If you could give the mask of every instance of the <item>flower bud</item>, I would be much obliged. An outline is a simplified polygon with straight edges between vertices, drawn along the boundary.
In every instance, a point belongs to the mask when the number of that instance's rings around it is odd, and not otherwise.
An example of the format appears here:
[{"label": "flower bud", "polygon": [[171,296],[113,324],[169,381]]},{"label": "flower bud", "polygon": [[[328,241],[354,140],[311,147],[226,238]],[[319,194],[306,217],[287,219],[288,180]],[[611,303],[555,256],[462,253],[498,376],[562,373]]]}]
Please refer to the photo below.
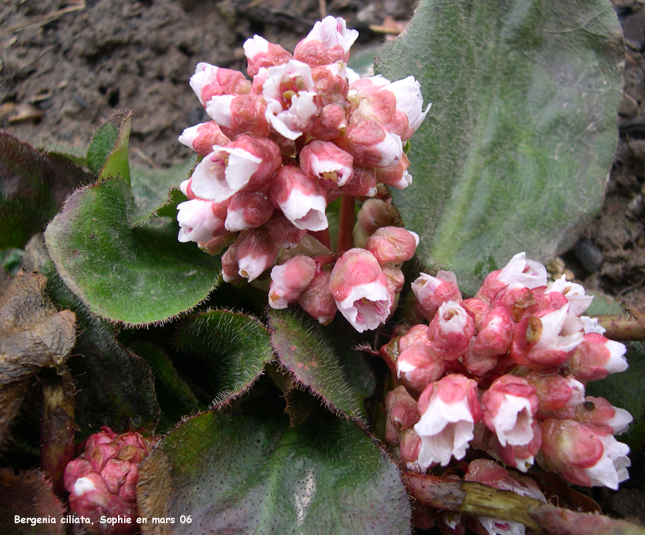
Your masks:
[{"label": "flower bud", "polygon": [[383,227],[379,229],[368,239],[366,249],[372,253],[381,265],[388,264],[400,264],[412,258],[418,244],[419,238],[417,234],[400,227]]},{"label": "flower bud", "polygon": [[510,375],[504,375],[494,381],[486,392],[482,395],[481,402],[483,410],[483,420],[487,427],[495,433],[501,446],[511,445],[516,446],[529,444],[533,438],[533,433],[531,427],[533,420],[533,416],[536,412],[538,407],[538,398],[535,387],[529,384],[526,379]]},{"label": "flower bud", "polygon": [[574,315],[581,316],[589,307],[593,300],[593,296],[589,296],[585,295],[584,287],[579,284],[567,281],[565,275],[562,275],[562,277],[550,284],[546,291],[547,294],[554,292],[558,292],[563,294],[569,303],[569,312]]},{"label": "flower bud", "polygon": [[469,347],[461,358],[461,361],[465,369],[472,375],[476,377],[484,377],[489,372],[496,368],[499,361],[499,357],[495,355],[489,356],[484,356],[473,353],[473,349],[475,338],[472,338]]},{"label": "flower bud", "polygon": [[363,249],[354,248],[344,253],[337,261],[333,269],[330,281],[330,290],[340,311],[356,330],[360,332],[374,329],[386,321],[393,303],[393,297],[388,290],[387,279],[376,259],[371,253]]},{"label": "flower bud", "polygon": [[569,352],[576,348],[582,341],[584,336],[582,323],[579,318],[568,314],[568,304],[556,311],[543,311],[522,320],[515,326],[511,348],[511,355],[518,364],[546,373],[554,371],[567,360]]},{"label": "flower bud", "polygon": [[417,403],[402,385],[386,394],[385,402],[387,414],[386,429],[386,440],[393,445],[398,445],[400,441],[400,433],[416,424],[420,417]]},{"label": "flower bud", "polygon": [[310,133],[313,137],[317,138],[323,141],[331,141],[342,136],[345,133],[347,125],[345,111],[341,104],[332,103],[324,106],[321,111],[319,116],[315,118]]},{"label": "flower bud", "polygon": [[222,146],[230,142],[229,138],[223,134],[217,123],[213,121],[196,125],[184,130],[178,140],[185,145],[189,147],[202,156],[206,156],[213,151],[213,146]]},{"label": "flower bud", "polygon": [[536,393],[538,397],[538,407],[537,416],[539,419],[556,418],[572,418],[576,407],[584,401],[585,391],[584,385],[578,381],[572,376],[565,377],[559,374],[543,375],[534,371],[532,371],[524,377],[528,382],[536,388]]},{"label": "flower bud", "polygon": [[[136,520],[138,513],[135,488],[139,478],[138,467],[141,461],[149,454],[157,439],[142,437],[139,433],[133,432],[118,435],[107,427],[102,427],[101,432],[90,436],[87,440],[84,453],[78,458],[67,464],[64,477],[65,488],[70,494],[69,498],[70,510],[78,516],[89,518],[91,522],[86,528],[90,534],[113,535],[130,535],[137,531],[138,527]],[[128,518],[130,523],[108,524],[99,522],[102,516]]]},{"label": "flower bud", "polygon": [[334,63],[340,61],[347,63],[349,56],[349,50],[358,36],[358,31],[346,29],[345,19],[328,16],[321,21],[316,22],[308,36],[297,44],[294,54],[295,58],[308,64],[312,67]]},{"label": "flower bud", "polygon": [[617,491],[619,483],[628,479],[627,467],[632,465],[628,457],[629,447],[619,442],[607,431],[568,419],[562,420],[548,419],[542,423],[543,436],[540,462],[544,467],[557,472],[568,482],[584,486],[605,486]]},{"label": "flower bud", "polygon": [[246,94],[242,95],[221,95],[212,97],[206,107],[206,112],[220,127],[223,133],[232,139],[244,134],[261,137],[266,137],[269,133],[269,126],[266,115],[266,102],[254,94]]},{"label": "flower bud", "polygon": [[567,372],[573,374],[581,381],[591,381],[604,379],[607,375],[625,371],[628,366],[625,358],[626,348],[624,344],[607,339],[601,334],[593,332],[585,334],[582,341],[570,355],[568,362],[564,366]]},{"label": "flower bud", "polygon": [[213,96],[241,94],[249,93],[251,89],[251,84],[244,76],[241,72],[217,67],[206,63],[202,62],[197,64],[195,73],[190,80],[190,84],[203,106],[207,105]]},{"label": "flower bud", "polygon": [[426,335],[427,329],[421,324],[414,327],[399,340],[399,355],[396,362],[397,376],[401,383],[414,392],[421,393],[429,384],[438,380],[445,374],[445,361],[433,353],[430,348],[431,344]]},{"label": "flower bud", "polygon": [[180,228],[178,239],[181,242],[208,242],[215,236],[225,233],[225,229],[224,220],[226,216],[227,202],[219,203],[198,199],[194,199],[179,204],[177,207],[178,212],[177,217]]},{"label": "flower bud", "polygon": [[612,406],[610,402],[603,398],[599,397],[586,396],[584,402],[575,407],[572,419],[584,424],[601,428],[612,434],[620,434],[627,430],[628,426],[634,419],[629,412],[624,409]]},{"label": "flower bud", "polygon": [[324,105],[335,103],[344,104],[347,98],[348,88],[348,83],[346,73],[346,65],[340,61],[332,64],[322,65],[312,69],[312,77],[314,81],[316,92]]},{"label": "flower bud", "polygon": [[465,353],[469,347],[470,341],[474,333],[474,322],[471,316],[457,303],[453,301],[447,301],[440,306],[428,328],[428,337],[432,343],[433,352],[445,360],[453,360],[457,359]]},{"label": "flower bud", "polygon": [[299,298],[298,303],[303,310],[322,324],[326,325],[332,321],[337,311],[336,303],[329,289],[329,285],[331,274],[326,271],[318,271],[310,284],[304,291]]},{"label": "flower bud", "polygon": [[399,161],[386,168],[380,168],[376,169],[376,180],[380,183],[402,190],[412,184],[412,177],[407,170],[409,166],[409,160],[406,154],[404,152]]},{"label": "flower bud", "polygon": [[248,60],[247,69],[247,74],[253,78],[258,73],[260,69],[284,64],[294,57],[282,47],[269,42],[260,36],[254,34],[254,37],[246,40],[243,46],[244,52]]},{"label": "flower bud", "polygon": [[238,272],[241,277],[247,279],[249,282],[255,279],[273,264],[279,251],[279,247],[276,243],[265,231],[257,230],[246,231],[240,234],[237,241],[236,255],[238,266]]},{"label": "flower bud", "polygon": [[281,214],[275,215],[267,222],[262,227],[282,248],[293,248],[297,246],[305,236],[307,233],[307,229],[299,229],[285,217]]},{"label": "flower bud", "polygon": [[353,155],[356,166],[373,168],[377,167],[386,168],[397,164],[403,155],[401,138],[397,135],[389,133],[384,127],[374,120],[366,119],[348,126],[344,137],[334,141],[343,149]]},{"label": "flower bud", "polygon": [[459,303],[462,299],[461,293],[457,285],[457,279],[453,272],[439,271],[436,278],[421,272],[419,276],[412,284],[412,289],[416,298],[416,304],[417,308],[427,320],[431,321],[442,304],[449,301]]},{"label": "flower bud", "polygon": [[512,445],[507,442],[506,446],[502,446],[494,432],[490,438],[488,452],[493,456],[500,459],[506,466],[516,468],[525,473],[535,463],[535,457],[539,452],[542,442],[542,435],[541,428],[537,420],[534,418],[531,424],[532,439],[528,444],[520,445]]},{"label": "flower bud", "polygon": [[332,143],[316,140],[307,145],[301,150],[299,159],[301,168],[310,178],[337,185],[338,187],[345,185],[352,176],[353,168],[353,157]]},{"label": "flower bud", "polygon": [[422,444],[419,452],[418,463],[422,470],[426,470],[431,464],[438,463],[445,467],[453,456],[458,460],[464,457],[469,443],[473,438],[473,432],[474,424],[481,418],[481,408],[477,399],[477,385],[475,381],[458,374],[451,374],[434,383],[429,384],[419,398],[419,411],[422,415],[420,421],[413,427],[421,438]]},{"label": "flower bud", "polygon": [[286,218],[298,228],[314,231],[325,230],[328,226],[328,221],[325,213],[327,202],[322,186],[315,180],[310,178],[298,167],[290,165],[282,167],[276,174],[268,194],[273,204],[281,209]]},{"label": "flower bud", "polygon": [[267,196],[258,190],[254,192],[250,191],[242,190],[232,196],[229,203],[225,223],[226,229],[231,232],[236,232],[260,227],[270,219],[274,211],[274,207]]},{"label": "flower bud", "polygon": [[498,307],[491,310],[486,316],[483,322],[480,330],[477,334],[472,349],[476,355],[489,357],[503,355],[510,349],[514,324],[508,312],[502,307]]},{"label": "flower bud", "polygon": [[340,188],[342,194],[355,197],[373,197],[377,192],[377,183],[374,169],[355,167],[351,178],[345,185]]},{"label": "flower bud", "polygon": [[513,283],[500,290],[490,302],[491,308],[502,307],[507,311],[514,322],[518,322],[522,319],[538,312],[539,308],[537,300],[531,290],[520,283]]},{"label": "flower bud", "polygon": [[302,255],[298,255],[288,260],[283,264],[273,268],[271,274],[271,284],[269,294],[269,304],[272,308],[279,309],[283,309],[287,307],[289,303],[296,302],[303,292],[309,285],[313,279],[316,272],[316,262],[310,257]]}]

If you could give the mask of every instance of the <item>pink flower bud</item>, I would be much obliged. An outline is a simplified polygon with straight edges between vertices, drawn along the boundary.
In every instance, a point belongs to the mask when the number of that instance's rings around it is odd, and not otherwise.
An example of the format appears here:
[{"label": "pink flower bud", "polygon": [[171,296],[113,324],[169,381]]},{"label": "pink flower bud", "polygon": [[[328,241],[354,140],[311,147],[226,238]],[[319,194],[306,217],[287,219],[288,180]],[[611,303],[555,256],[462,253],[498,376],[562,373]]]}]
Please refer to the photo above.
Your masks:
[{"label": "pink flower bud", "polygon": [[332,143],[323,141],[315,140],[307,145],[301,150],[299,158],[301,169],[311,178],[340,186],[345,185],[352,176],[353,168],[353,157]]},{"label": "pink flower bud", "polygon": [[247,68],[247,72],[249,76],[253,77],[259,72],[260,68],[266,68],[284,64],[294,57],[281,46],[271,43],[258,35],[254,35],[254,37],[247,40],[243,45],[244,51],[248,61]]},{"label": "pink flower bud", "polygon": [[537,420],[533,419],[531,425],[532,439],[528,444],[515,446],[508,443],[503,447],[494,433],[490,438],[490,446],[489,453],[493,456],[500,459],[505,465],[518,469],[524,473],[535,463],[535,457],[539,452],[542,442],[542,435],[541,428]]},{"label": "pink flower bud", "polygon": [[522,320],[515,326],[511,348],[511,355],[518,364],[546,373],[555,370],[567,360],[569,352],[576,348],[582,341],[584,336],[582,323],[579,318],[567,314],[568,304],[556,311],[543,311]]},{"label": "pink flower bud", "polygon": [[[412,334],[410,332],[400,339],[399,346],[400,353],[396,363],[397,373],[397,377],[404,386],[417,393],[421,393],[429,384],[438,380],[444,375],[445,369],[445,361],[433,354],[430,348],[431,345],[424,333],[423,338],[426,340],[420,340],[413,343],[406,343],[405,339]],[[424,325],[418,325],[420,331],[427,331]],[[414,328],[410,331],[414,334]]]},{"label": "pink flower bud", "polygon": [[314,137],[324,141],[330,141],[340,137],[345,133],[347,125],[344,107],[339,104],[326,104],[322,109],[319,116],[315,118],[310,133]]},{"label": "pink flower bud", "polygon": [[399,267],[394,266],[390,264],[385,264],[387,265],[382,265],[382,269],[387,278],[388,284],[388,288],[392,290],[393,293],[398,294],[400,293],[404,285],[405,281],[404,275],[402,271]]},{"label": "pink flower bud", "polygon": [[421,472],[425,472],[426,468],[421,468],[418,463],[419,453],[422,446],[422,439],[417,433],[414,427],[403,430],[400,436],[399,455],[402,461],[406,463],[407,469]]},{"label": "pink flower bud", "polygon": [[566,280],[566,276],[562,274],[562,277],[550,284],[545,293],[558,292],[563,294],[569,303],[569,313],[580,317],[591,304],[593,300],[593,296],[589,296],[585,295],[584,287],[578,284]]},{"label": "pink flower bud", "polygon": [[238,265],[238,272],[241,277],[247,279],[249,282],[255,279],[271,266],[275,260],[279,251],[279,246],[265,231],[257,230],[246,231],[240,234],[237,240],[236,256]]},{"label": "pink flower bud", "polygon": [[[491,310],[489,304],[478,298],[470,298],[460,302],[461,306],[469,312],[474,319],[475,327],[475,333],[477,333],[483,328],[484,321]],[[456,301],[456,299],[451,299]]]},{"label": "pink flower bud", "polygon": [[237,259],[237,249],[239,245],[239,240],[237,240],[231,244],[221,258],[222,270],[222,277],[225,282],[232,283],[239,282],[245,279],[239,275],[239,265]]},{"label": "pink flower bud", "polygon": [[255,192],[243,190],[238,192],[231,197],[225,222],[225,226],[228,231],[234,232],[256,228],[269,221],[274,211],[274,207],[266,195],[258,191]]},{"label": "pink flower bud", "polygon": [[296,60],[291,60],[284,64],[268,68],[267,76],[262,89],[262,94],[266,102],[266,119],[274,130],[281,135],[293,141],[312,128],[314,119],[319,109],[316,99],[315,87],[309,65]]},{"label": "pink flower bud", "polygon": [[297,246],[307,233],[307,229],[299,229],[285,217],[281,214],[279,215],[275,215],[267,222],[263,225],[263,229],[283,248],[293,248]]},{"label": "pink flower bud", "polygon": [[329,226],[325,212],[327,203],[324,191],[318,181],[310,178],[298,167],[286,165],[277,172],[270,188],[269,195],[273,204],[281,209],[287,219],[293,223],[297,228],[315,231],[324,230]]},{"label": "pink flower bud", "polygon": [[[135,432],[118,435],[107,427],[103,427],[101,432],[91,436],[87,440],[84,453],[78,458],[67,465],[64,478],[65,489],[69,492],[70,510],[78,516],[89,518],[92,523],[85,526],[89,533],[105,535],[131,535],[139,529],[136,520],[138,513],[135,488],[138,481],[138,465],[149,453],[157,439],[145,438]],[[102,516],[128,518],[130,523],[107,524],[99,522]]]},{"label": "pink flower bud", "polygon": [[535,387],[531,386],[524,378],[508,375],[504,375],[493,382],[489,388],[482,396],[481,401],[483,409],[483,420],[487,427],[496,434],[499,443],[503,446],[510,445],[517,446],[529,444],[533,438],[533,433],[531,427],[533,420],[533,416],[536,412],[538,407],[538,398]]},{"label": "pink flower bud", "polygon": [[600,334],[592,332],[585,335],[582,341],[570,355],[569,359],[565,366],[567,372],[573,374],[581,381],[591,381],[604,379],[607,375],[625,371],[628,366],[625,358],[626,348],[624,344],[615,341],[609,340]]},{"label": "pink flower bud", "polygon": [[439,271],[436,278],[421,272],[419,276],[412,284],[412,289],[416,298],[417,308],[427,320],[431,321],[441,305],[446,302],[451,301],[459,303],[462,299],[461,293],[457,285],[457,280],[453,272]]},{"label": "pink flower bud", "polygon": [[631,463],[628,457],[629,447],[618,442],[609,432],[568,419],[560,420],[549,419],[542,423],[543,436],[540,462],[544,467],[557,472],[566,480],[571,483],[586,486],[605,486],[617,491],[620,482],[624,481],[629,477],[627,470]]},{"label": "pink flower bud", "polygon": [[489,357],[503,355],[510,349],[514,325],[511,317],[504,307],[499,307],[493,309],[487,314],[477,335],[472,350],[476,355]]},{"label": "pink flower bud", "polygon": [[387,279],[376,259],[371,253],[363,249],[354,248],[344,253],[337,261],[333,269],[330,282],[330,289],[339,310],[358,332],[374,329],[386,321],[393,303],[393,297],[388,290]]},{"label": "pink flower bud", "polygon": [[279,147],[269,139],[263,138],[255,138],[244,135],[223,147],[215,147],[213,152],[204,158],[196,167],[192,177],[191,186],[193,193],[201,198],[220,202],[230,198],[233,194],[247,187],[252,187],[260,185],[278,170],[282,163]]},{"label": "pink flower bud", "polygon": [[612,434],[620,434],[626,431],[633,418],[629,412],[624,409],[612,406],[610,402],[603,398],[597,397],[587,396],[584,401],[575,408],[572,419],[584,424],[604,429]]},{"label": "pink flower bud", "polygon": [[490,303],[491,308],[503,307],[507,311],[514,322],[518,322],[522,319],[538,312],[539,308],[537,300],[531,290],[520,283],[514,283],[506,286],[497,293]]},{"label": "pink flower bud", "polygon": [[332,321],[337,311],[336,303],[329,289],[329,285],[331,274],[326,271],[318,271],[310,284],[304,291],[299,298],[298,303],[309,315],[318,320],[321,324],[326,325]]},{"label": "pink flower bud", "polygon": [[585,391],[584,385],[578,381],[572,376],[565,377],[559,374],[543,375],[531,370],[525,377],[528,382],[536,388],[536,393],[538,397],[538,409],[537,416],[539,419],[558,418],[572,418],[576,407],[584,401]]},{"label": "pink flower bud", "polygon": [[380,183],[402,190],[412,184],[412,177],[407,170],[409,166],[409,160],[406,154],[404,152],[399,161],[394,163],[392,166],[385,168],[380,168],[376,169],[376,180]]},{"label": "pink flower bud", "polygon": [[389,133],[382,125],[373,120],[367,119],[349,125],[344,136],[335,141],[339,146],[354,156],[354,161],[357,166],[374,168],[379,167],[386,168],[397,164],[403,155],[401,138],[397,135]]},{"label": "pink flower bud", "polygon": [[207,105],[213,96],[232,94],[245,94],[250,92],[251,88],[251,84],[244,76],[241,72],[217,67],[201,61],[196,67],[195,73],[190,80],[190,84],[203,106]]},{"label": "pink flower bud", "polygon": [[179,139],[180,142],[189,147],[202,156],[206,156],[212,152],[215,145],[222,146],[230,142],[229,138],[223,134],[219,126],[213,121],[196,125],[189,128],[185,129]]},{"label": "pink flower bud", "polygon": [[271,274],[271,284],[269,294],[269,304],[272,308],[279,309],[283,309],[287,307],[289,303],[296,302],[303,292],[312,281],[316,272],[316,262],[310,257],[302,255],[298,255],[288,260],[283,264],[273,268]]},{"label": "pink flower bud", "polygon": [[437,313],[434,317],[428,328],[428,337],[432,343],[434,353],[446,360],[456,360],[466,352],[469,346],[472,337],[474,333],[474,322],[470,314],[457,303],[453,301],[447,301],[441,305]]},{"label": "pink flower bud", "polygon": [[349,85],[347,81],[346,68],[345,64],[341,62],[330,64],[322,65],[312,69],[312,77],[314,81],[316,92],[324,105],[334,103],[343,104],[346,102]]},{"label": "pink flower bud", "polygon": [[400,227],[392,227],[388,226],[379,229],[368,239],[366,249],[372,253],[380,264],[400,264],[412,258],[418,244],[419,238],[417,234],[406,230]]},{"label": "pink flower bud", "polygon": [[235,233],[225,234],[226,235],[217,236],[208,241],[204,242],[198,242],[198,245],[201,250],[212,256],[219,255],[224,248],[231,244],[235,237]]},{"label": "pink flower bud", "polygon": [[476,377],[482,377],[497,367],[499,361],[499,357],[495,355],[489,356],[484,356],[473,353],[473,349],[475,338],[472,338],[469,347],[465,353],[461,358],[461,361],[465,369],[472,375]]},{"label": "pink flower bud", "polygon": [[198,199],[194,199],[179,204],[177,207],[178,213],[177,217],[180,227],[178,239],[181,242],[207,242],[212,239],[215,235],[225,233],[224,220],[228,202],[220,203]]},{"label": "pink flower bud", "polygon": [[541,286],[531,290],[536,302],[538,311],[548,310],[552,311],[557,310],[568,304],[568,300],[562,293],[555,291],[549,291],[548,287]]},{"label": "pink flower bud", "polygon": [[473,431],[474,425],[481,417],[481,408],[477,399],[478,390],[476,382],[459,374],[451,374],[434,383],[429,384],[419,398],[419,411],[422,415],[420,421],[413,427],[422,440],[422,444],[419,453],[418,464],[425,471],[431,464],[438,463],[445,467],[453,456],[458,460],[464,457],[469,443],[474,437]]},{"label": "pink flower bud", "polygon": [[349,50],[358,36],[358,31],[346,29],[346,23],[344,19],[327,16],[322,21],[318,21],[307,37],[297,44],[294,54],[295,58],[308,64],[312,67],[334,63],[340,61],[347,63],[349,56]]},{"label": "pink flower bud", "polygon": [[269,133],[269,124],[266,117],[266,104],[264,100],[253,94],[245,94],[243,95],[224,95],[212,97],[206,107],[206,112],[220,127],[222,131],[230,138],[236,138],[242,134],[246,134],[265,138]]},{"label": "pink flower bud", "polygon": [[373,197],[377,192],[377,183],[374,169],[355,167],[351,178],[344,186],[340,188],[342,194],[357,197]]},{"label": "pink flower bud", "polygon": [[419,421],[420,416],[417,403],[402,385],[387,393],[385,400],[385,404],[387,413],[386,430],[386,440],[393,445],[398,445],[400,440],[400,433],[405,430],[411,427]]},{"label": "pink flower bud", "polygon": [[395,210],[390,203],[381,199],[367,199],[363,204],[357,215],[357,224],[362,228],[366,235],[370,236],[379,228],[391,225],[394,221],[396,214]]},{"label": "pink flower bud", "polygon": [[507,284],[497,279],[502,270],[496,270],[488,274],[484,280],[481,286],[474,298],[480,299],[487,304],[490,304],[493,299],[499,291],[507,286]]}]

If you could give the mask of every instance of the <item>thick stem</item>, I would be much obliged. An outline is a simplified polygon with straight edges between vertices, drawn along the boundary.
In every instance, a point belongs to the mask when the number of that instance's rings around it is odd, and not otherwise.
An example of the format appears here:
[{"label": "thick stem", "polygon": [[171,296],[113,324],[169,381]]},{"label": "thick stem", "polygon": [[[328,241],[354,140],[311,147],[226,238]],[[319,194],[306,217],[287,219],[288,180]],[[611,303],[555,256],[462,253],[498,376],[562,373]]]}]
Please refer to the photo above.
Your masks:
[{"label": "thick stem", "polygon": [[645,326],[640,323],[637,319],[624,315],[601,315],[593,317],[598,318],[598,324],[608,330],[603,335],[613,340],[622,341],[631,341],[629,340],[645,341]]},{"label": "thick stem", "polygon": [[355,202],[353,196],[343,195],[341,202],[340,217],[338,234],[337,253],[341,254],[353,247],[353,230],[355,219]]},{"label": "thick stem", "polygon": [[421,504],[431,508],[478,516],[482,516],[518,522],[534,530],[544,529],[555,535],[595,535],[602,533],[617,535],[645,535],[645,529],[624,521],[614,520],[604,516],[590,513],[580,513],[560,508],[538,500],[520,495],[513,492],[495,489],[478,483],[462,481],[443,477],[421,474],[414,472],[403,472],[401,477],[410,494]]}]

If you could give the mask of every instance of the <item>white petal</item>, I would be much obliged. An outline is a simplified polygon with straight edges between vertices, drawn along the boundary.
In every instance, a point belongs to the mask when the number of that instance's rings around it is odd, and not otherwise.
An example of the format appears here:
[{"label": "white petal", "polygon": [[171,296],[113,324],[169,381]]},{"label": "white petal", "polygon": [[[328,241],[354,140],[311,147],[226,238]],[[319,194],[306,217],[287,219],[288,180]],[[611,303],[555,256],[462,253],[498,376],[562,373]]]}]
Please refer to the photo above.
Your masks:
[{"label": "white petal", "polygon": [[502,446],[510,445],[517,446],[529,444],[533,437],[531,409],[529,399],[511,395],[506,395],[505,400],[501,405],[497,413],[493,418],[493,422],[498,440]]},{"label": "white petal", "polygon": [[611,340],[608,340],[604,345],[610,352],[610,358],[605,367],[605,368],[610,374],[622,372],[626,370],[628,366],[625,356],[626,350],[626,346],[622,343]]},{"label": "white petal", "polygon": [[236,95],[220,95],[218,96],[213,96],[207,104],[206,111],[209,116],[220,126],[227,127],[231,127],[231,103],[235,96]]},{"label": "white petal", "polygon": [[[526,260],[525,252],[516,254],[503,269],[498,276],[498,280],[507,284],[510,284],[518,282],[530,289],[546,285],[547,277],[546,268],[540,263],[530,260]],[[524,274],[524,269],[528,266],[529,269]]]},{"label": "white petal", "polygon": [[336,301],[339,310],[343,315],[354,327],[358,332],[362,332],[375,329],[386,320],[389,315],[391,305],[392,305],[387,287],[378,281],[360,285],[353,287],[348,297],[341,301]]},{"label": "white petal", "polygon": [[375,145],[381,155],[381,159],[377,167],[388,167],[396,163],[402,157],[402,142],[400,136],[396,134],[387,133],[385,139],[379,143]]},{"label": "white petal", "polygon": [[315,195],[306,195],[295,187],[285,202],[279,205],[284,214],[297,228],[310,230],[314,231],[323,230],[329,226],[325,212],[327,204],[326,200],[323,196]]},{"label": "white petal", "polygon": [[251,60],[258,54],[264,54],[268,53],[269,46],[269,42],[261,36],[254,35],[254,37],[246,40],[243,46],[244,52],[246,57]]}]

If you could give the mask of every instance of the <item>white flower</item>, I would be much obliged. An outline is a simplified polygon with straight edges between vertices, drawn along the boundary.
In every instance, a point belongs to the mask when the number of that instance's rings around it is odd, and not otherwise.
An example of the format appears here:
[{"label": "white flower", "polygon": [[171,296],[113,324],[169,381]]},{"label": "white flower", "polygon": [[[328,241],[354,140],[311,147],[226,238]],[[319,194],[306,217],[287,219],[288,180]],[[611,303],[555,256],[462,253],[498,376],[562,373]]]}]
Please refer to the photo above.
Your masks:
[{"label": "white flower", "polygon": [[546,268],[538,262],[526,259],[524,251],[514,256],[498,275],[497,280],[507,284],[520,283],[530,289],[546,285],[547,279],[547,275]]},{"label": "white flower", "polygon": [[579,284],[567,281],[565,275],[562,275],[562,277],[550,284],[545,293],[549,293],[555,291],[562,293],[566,297],[569,304],[569,313],[578,316],[585,312],[591,304],[593,300],[593,296],[586,296],[584,287]]},{"label": "white flower", "polygon": [[220,219],[216,217],[212,209],[213,202],[199,199],[194,199],[182,203],[177,206],[178,212],[177,218],[180,226],[180,230],[178,238],[179,242],[207,242],[213,238],[213,233],[217,230],[221,230],[223,223]]}]

